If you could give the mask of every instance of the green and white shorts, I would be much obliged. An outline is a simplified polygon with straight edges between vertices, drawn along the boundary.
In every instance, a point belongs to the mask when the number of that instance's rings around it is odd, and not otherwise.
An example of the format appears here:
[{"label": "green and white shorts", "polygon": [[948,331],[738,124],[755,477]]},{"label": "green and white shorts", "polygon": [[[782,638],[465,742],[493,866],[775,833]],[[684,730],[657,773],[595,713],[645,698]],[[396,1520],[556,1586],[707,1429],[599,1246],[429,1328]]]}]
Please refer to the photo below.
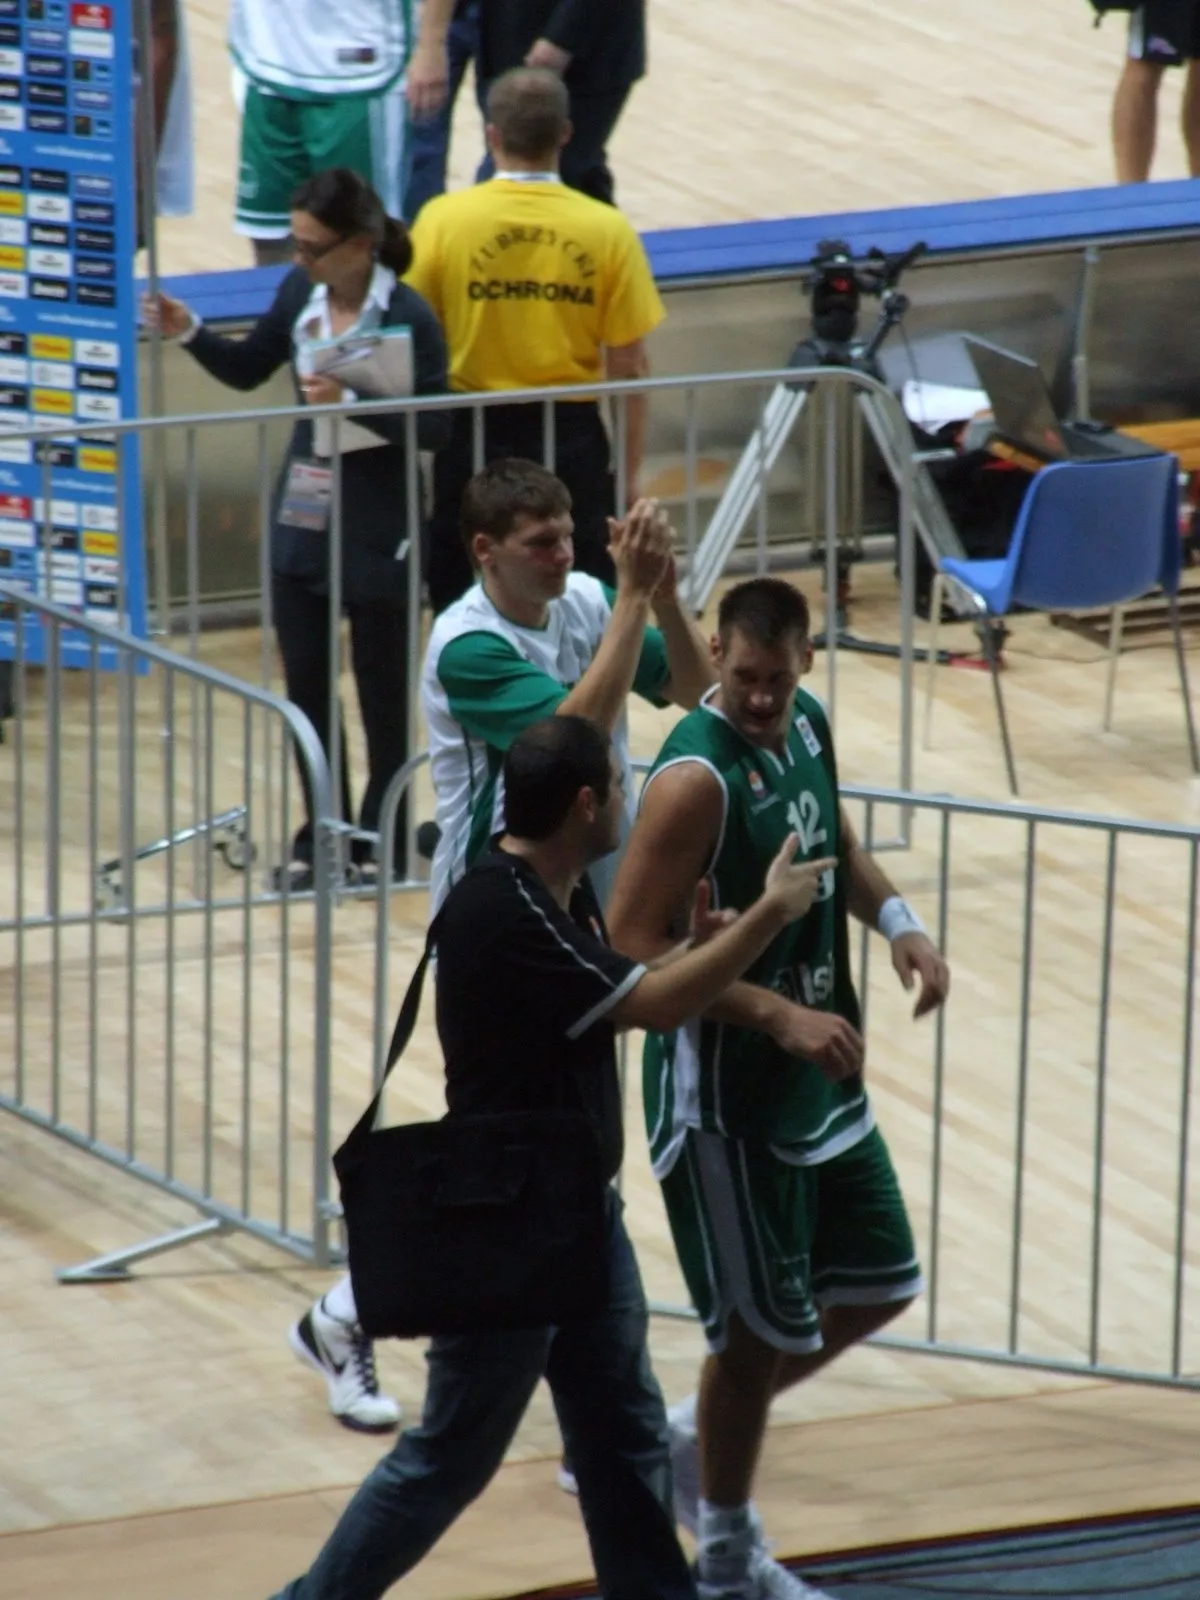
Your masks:
[{"label": "green and white shorts", "polygon": [[405,135],[407,112],[402,80],[375,94],[350,94],[311,99],[294,99],[264,91],[252,84],[247,88],[242,120],[235,226],[237,233],[257,239],[286,239],[290,232],[290,199],[295,187],[315,173],[335,167],[350,167],[374,186],[390,216],[400,217],[407,179]]},{"label": "green and white shorts", "polygon": [[662,1190],[679,1261],[712,1350],[722,1350],[733,1311],[762,1341],[786,1353],[808,1354],[821,1348],[819,1308],[836,1305],[876,1305],[911,1299],[924,1288],[911,1228],[887,1146],[877,1129],[834,1158],[816,1165],[797,1165],[781,1149],[691,1129],[671,1171],[662,1180]]}]

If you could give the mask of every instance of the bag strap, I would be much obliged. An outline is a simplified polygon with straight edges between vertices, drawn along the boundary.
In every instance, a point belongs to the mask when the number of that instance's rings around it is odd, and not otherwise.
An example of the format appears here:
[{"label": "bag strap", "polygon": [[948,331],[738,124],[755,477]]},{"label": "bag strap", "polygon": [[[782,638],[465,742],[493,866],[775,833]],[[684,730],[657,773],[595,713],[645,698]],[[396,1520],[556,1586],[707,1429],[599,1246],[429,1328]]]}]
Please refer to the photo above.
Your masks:
[{"label": "bag strap", "polygon": [[372,1100],[345,1140],[342,1148],[347,1151],[362,1142],[373,1129],[388,1076],[408,1045],[415,1027],[421,1003],[424,980],[430,957],[434,950],[441,918],[440,913],[429,926],[422,956],[411,979],[396,1021],[379,1085]]}]

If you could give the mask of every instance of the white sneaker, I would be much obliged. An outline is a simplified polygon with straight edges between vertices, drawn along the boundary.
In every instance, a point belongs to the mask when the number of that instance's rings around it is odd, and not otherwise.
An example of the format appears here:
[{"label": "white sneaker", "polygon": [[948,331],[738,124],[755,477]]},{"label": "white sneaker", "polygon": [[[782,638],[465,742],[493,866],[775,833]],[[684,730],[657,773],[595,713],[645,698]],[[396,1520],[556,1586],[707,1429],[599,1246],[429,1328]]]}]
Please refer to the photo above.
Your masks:
[{"label": "white sneaker", "polygon": [[695,1422],[695,1397],[689,1398],[668,1409],[669,1445],[672,1469],[675,1513],[678,1523],[694,1536],[697,1532],[699,1515],[700,1469],[698,1438]]},{"label": "white sneaker", "polygon": [[560,1461],[557,1470],[557,1483],[561,1490],[570,1495],[577,1496],[579,1492],[577,1480],[574,1474],[568,1467],[564,1461]]},{"label": "white sneaker", "polygon": [[296,1354],[319,1371],[326,1378],[331,1412],[346,1428],[367,1433],[382,1433],[396,1430],[402,1417],[400,1405],[392,1396],[381,1393],[376,1373],[373,1344],[356,1324],[349,1324],[326,1312],[322,1298],[289,1331],[289,1343]]},{"label": "white sneaker", "polygon": [[706,1541],[700,1548],[697,1575],[697,1590],[700,1600],[833,1600],[832,1596],[808,1583],[773,1559],[756,1508],[750,1505],[748,1518],[744,1528],[723,1538]]},{"label": "white sneaker", "polygon": [[790,1572],[770,1556],[768,1549],[764,1543],[757,1549],[751,1563],[752,1579],[756,1586],[753,1592],[757,1600],[833,1600],[832,1596],[805,1581],[797,1574]]}]

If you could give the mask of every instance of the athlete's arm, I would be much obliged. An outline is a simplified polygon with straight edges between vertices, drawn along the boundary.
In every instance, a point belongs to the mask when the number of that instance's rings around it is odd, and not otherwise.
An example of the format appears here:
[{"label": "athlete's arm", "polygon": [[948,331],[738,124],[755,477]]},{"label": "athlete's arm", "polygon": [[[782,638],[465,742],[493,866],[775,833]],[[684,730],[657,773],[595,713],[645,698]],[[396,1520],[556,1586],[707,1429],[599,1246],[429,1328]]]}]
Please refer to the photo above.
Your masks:
[{"label": "athlete's arm", "polygon": [[667,658],[668,678],[660,690],[661,697],[686,709],[692,709],[715,681],[716,675],[710,648],[696,623],[679,602],[676,584],[676,562],[673,554],[652,602],[655,622],[663,637]]},{"label": "athlete's arm", "polygon": [[[668,955],[681,934],[698,881],[705,876],[717,848],[725,818],[723,788],[712,770],[697,760],[686,760],[664,767],[648,781],[607,912],[611,942],[622,952],[647,963]],[[803,1007],[759,985],[738,980],[723,991],[710,990],[708,1007],[698,1007],[709,1020],[755,1029],[768,1035],[788,1054],[810,1060],[835,1080],[862,1070],[863,1039],[849,1023],[833,1013]]]},{"label": "athlete's arm", "polygon": [[833,857],[799,864],[794,861],[798,840],[792,833],[766,870],[763,893],[735,922],[667,966],[646,972],[609,1013],[614,1024],[668,1031],[678,1027],[702,1007],[706,996],[724,989],[759,956],[788,923],[804,916],[816,898],[822,873],[834,864]]},{"label": "athlete's arm", "polygon": [[[841,856],[845,869],[848,908],[852,915],[869,928],[878,929],[883,906],[890,900],[900,898],[898,892],[877,861],[863,848],[843,807],[840,814]],[[949,992],[950,974],[947,964],[928,935],[915,928],[900,933],[890,940],[893,965],[905,989],[911,990],[915,981],[919,979],[919,988],[913,1014],[917,1019],[943,1004]]]},{"label": "athlete's arm", "polygon": [[448,68],[446,38],[455,0],[422,0],[417,39],[405,76],[405,94],[414,120],[428,119],[439,111],[448,97]]},{"label": "athlete's arm", "polygon": [[654,593],[662,579],[669,556],[669,531],[655,501],[637,501],[624,521],[610,524],[610,551],[617,574],[617,589],[609,621],[596,654],[586,671],[557,707],[558,714],[586,716],[612,733],[632,688],[640,659]]},{"label": "athlete's arm", "polygon": [[[638,496],[638,486],[643,463],[647,416],[647,399],[644,393],[623,395],[616,411],[624,410],[625,495],[627,505],[632,505]],[[643,338],[639,338],[624,346],[605,346],[605,371],[610,382],[645,378],[651,372]]]}]

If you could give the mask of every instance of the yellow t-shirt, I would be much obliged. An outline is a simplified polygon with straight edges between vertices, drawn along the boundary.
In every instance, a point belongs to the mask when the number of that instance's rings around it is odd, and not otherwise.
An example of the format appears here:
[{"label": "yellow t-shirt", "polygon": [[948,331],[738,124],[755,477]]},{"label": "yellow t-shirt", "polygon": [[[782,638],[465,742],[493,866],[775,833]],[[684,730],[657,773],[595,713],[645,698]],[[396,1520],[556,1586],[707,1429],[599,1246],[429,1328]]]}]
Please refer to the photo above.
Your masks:
[{"label": "yellow t-shirt", "polygon": [[429,301],[444,327],[449,351],[451,389],[462,392],[593,383],[604,379],[603,347],[628,345],[648,334],[665,315],[641,241],[621,212],[559,183],[498,178],[428,201],[411,230],[414,258],[406,281]]}]

